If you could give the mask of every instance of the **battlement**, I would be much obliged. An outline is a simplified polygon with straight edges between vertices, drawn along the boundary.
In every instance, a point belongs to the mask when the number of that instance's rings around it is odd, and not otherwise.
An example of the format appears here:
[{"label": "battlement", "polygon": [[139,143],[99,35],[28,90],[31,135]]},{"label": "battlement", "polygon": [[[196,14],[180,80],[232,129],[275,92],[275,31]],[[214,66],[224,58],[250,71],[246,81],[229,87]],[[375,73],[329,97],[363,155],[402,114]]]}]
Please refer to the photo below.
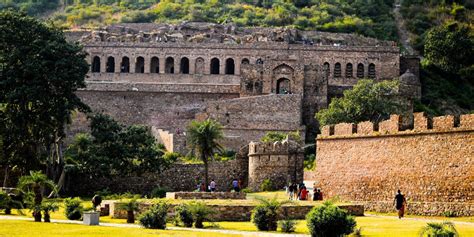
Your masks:
[{"label": "battlement", "polygon": [[414,113],[411,129],[403,130],[402,127],[401,115],[391,115],[389,119],[376,124],[369,121],[361,122],[357,124],[351,123],[339,123],[341,124],[323,126],[320,134],[317,139],[334,138],[352,136],[356,137],[361,136],[374,136],[400,134],[414,134],[436,132],[465,131],[474,131],[474,114],[467,114],[458,116],[450,115],[442,116],[431,118],[425,116],[424,113]]},{"label": "battlement", "polygon": [[293,153],[302,152],[302,150],[299,144],[294,141],[289,140],[287,139],[288,140],[273,142],[250,142],[249,147],[249,156],[267,154],[280,155]]}]

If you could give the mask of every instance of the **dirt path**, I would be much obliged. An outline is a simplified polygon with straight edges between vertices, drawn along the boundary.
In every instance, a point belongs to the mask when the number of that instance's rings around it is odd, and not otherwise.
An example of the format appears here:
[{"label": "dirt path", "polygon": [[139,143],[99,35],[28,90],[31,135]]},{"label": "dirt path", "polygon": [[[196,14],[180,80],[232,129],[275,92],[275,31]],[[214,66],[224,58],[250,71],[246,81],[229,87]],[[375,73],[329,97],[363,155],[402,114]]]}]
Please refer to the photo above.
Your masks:
[{"label": "dirt path", "polygon": [[413,55],[418,54],[413,48],[410,43],[409,33],[407,29],[405,27],[403,18],[400,12],[400,8],[402,1],[403,0],[396,0],[394,5],[393,12],[397,26],[398,33],[400,40],[408,55]]}]

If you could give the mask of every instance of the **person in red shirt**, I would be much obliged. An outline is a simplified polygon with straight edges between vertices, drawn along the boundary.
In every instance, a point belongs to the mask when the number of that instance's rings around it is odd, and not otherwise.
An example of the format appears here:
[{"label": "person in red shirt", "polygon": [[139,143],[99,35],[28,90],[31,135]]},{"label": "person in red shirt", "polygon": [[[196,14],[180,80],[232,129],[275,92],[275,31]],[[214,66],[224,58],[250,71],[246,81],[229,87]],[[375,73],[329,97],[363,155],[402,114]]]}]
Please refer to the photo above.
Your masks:
[{"label": "person in red shirt", "polygon": [[308,192],[305,186],[303,186],[301,192],[300,196],[300,200],[307,200]]}]

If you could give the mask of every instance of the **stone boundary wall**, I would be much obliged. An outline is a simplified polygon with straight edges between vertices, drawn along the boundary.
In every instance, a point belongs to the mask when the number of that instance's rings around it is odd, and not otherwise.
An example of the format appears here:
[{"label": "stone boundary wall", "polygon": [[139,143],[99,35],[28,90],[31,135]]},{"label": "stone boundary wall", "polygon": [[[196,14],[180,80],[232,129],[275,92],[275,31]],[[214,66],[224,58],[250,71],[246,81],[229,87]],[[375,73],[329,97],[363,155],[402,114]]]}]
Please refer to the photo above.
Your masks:
[{"label": "stone boundary wall", "polygon": [[474,216],[474,114],[462,115],[458,118],[451,115],[430,119],[418,112],[414,117],[412,130],[400,131],[401,117],[393,114],[390,119],[379,123],[377,132],[377,126],[369,122],[365,122],[354,125],[356,130],[344,129],[335,131],[337,127],[350,127],[350,125],[325,126],[317,139],[316,164],[316,171],[305,172],[305,180],[314,180],[328,198],[338,196],[344,200],[363,202],[368,210],[375,211],[393,211],[393,199],[397,189],[401,189],[402,193],[406,195],[408,202],[408,212],[413,214],[428,215],[441,215],[447,211],[451,211],[458,215]]},{"label": "stone boundary wall", "polygon": [[[215,221],[251,221],[251,213],[255,206],[256,205],[232,205],[207,205],[216,212],[210,217]],[[313,205],[306,205],[302,203],[301,205],[283,205],[278,219],[284,219],[288,218],[293,219],[305,219],[306,214],[315,206]],[[342,209],[346,210],[350,215],[357,216],[364,216],[364,206],[359,204],[342,204],[344,205],[337,205]],[[115,206],[116,202],[112,202],[110,205],[110,217],[117,219],[126,219],[126,211],[121,211],[115,210]],[[140,214],[147,210],[152,204],[146,203],[140,203],[138,214]],[[168,216],[175,216],[174,209],[177,204],[171,204],[171,207],[168,212]]]},{"label": "stone boundary wall", "polygon": [[154,137],[156,138],[157,142],[163,144],[168,152],[176,152],[176,150],[174,148],[174,134],[169,132],[162,129],[159,129],[153,126],[151,127],[151,131]]},{"label": "stone boundary wall", "polygon": [[162,83],[130,82],[126,82],[122,81],[118,82],[86,81],[87,89],[82,89],[78,91],[121,91],[144,92],[180,93],[197,94],[203,93],[208,94],[240,94],[240,85],[226,84],[178,84]]},{"label": "stone boundary wall", "polygon": [[[86,177],[72,177],[70,184],[71,190],[71,195],[91,196],[97,191],[107,189],[114,193],[120,193],[129,192],[149,195],[155,186],[164,188],[168,191],[193,191],[197,189],[197,182],[204,181],[204,166],[201,164],[174,164],[161,173],[157,172],[143,174],[142,176],[124,177],[114,177],[110,179],[105,178],[97,179],[90,179]],[[242,164],[243,160],[238,159],[224,162],[209,162],[209,179],[215,179],[218,191],[230,191],[231,187],[231,183],[234,178],[246,180],[247,174],[247,170],[242,169]]]},{"label": "stone boundary wall", "polygon": [[173,199],[246,199],[246,193],[242,192],[167,192],[166,194],[166,198]]},{"label": "stone boundary wall", "polygon": [[132,82],[144,82],[162,84],[207,84],[205,85],[213,84],[236,85],[240,84],[240,75],[230,75],[222,74],[224,75],[200,74],[170,74],[148,73],[108,73],[104,72],[100,73],[93,73],[89,72],[88,76],[87,81],[97,81],[120,82],[120,81],[129,83]]}]

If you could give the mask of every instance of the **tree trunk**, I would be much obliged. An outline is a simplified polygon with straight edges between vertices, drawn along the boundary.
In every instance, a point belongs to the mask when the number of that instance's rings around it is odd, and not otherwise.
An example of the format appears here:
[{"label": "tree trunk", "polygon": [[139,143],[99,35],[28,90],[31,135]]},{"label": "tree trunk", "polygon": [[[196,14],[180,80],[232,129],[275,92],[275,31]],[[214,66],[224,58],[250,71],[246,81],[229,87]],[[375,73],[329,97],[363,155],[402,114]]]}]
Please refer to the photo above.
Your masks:
[{"label": "tree trunk", "polygon": [[202,153],[201,156],[202,154],[204,164],[205,178],[205,186],[207,192],[209,182],[207,181],[209,181],[208,178],[208,161],[206,156]]},{"label": "tree trunk", "polygon": [[50,222],[50,216],[49,212],[46,212],[45,210],[44,217],[44,222]]},{"label": "tree trunk", "polygon": [[4,174],[3,187],[7,187],[8,177],[9,173],[8,175],[8,170],[9,166],[7,165],[5,165]]},{"label": "tree trunk", "polygon": [[135,221],[134,215],[134,211],[127,211],[127,223],[134,223]]},{"label": "tree trunk", "polygon": [[42,217],[41,212],[42,211],[34,211],[33,214],[35,223],[36,222],[41,222]]},{"label": "tree trunk", "polygon": [[6,215],[10,215],[11,213],[11,208],[5,208],[5,213]]}]

